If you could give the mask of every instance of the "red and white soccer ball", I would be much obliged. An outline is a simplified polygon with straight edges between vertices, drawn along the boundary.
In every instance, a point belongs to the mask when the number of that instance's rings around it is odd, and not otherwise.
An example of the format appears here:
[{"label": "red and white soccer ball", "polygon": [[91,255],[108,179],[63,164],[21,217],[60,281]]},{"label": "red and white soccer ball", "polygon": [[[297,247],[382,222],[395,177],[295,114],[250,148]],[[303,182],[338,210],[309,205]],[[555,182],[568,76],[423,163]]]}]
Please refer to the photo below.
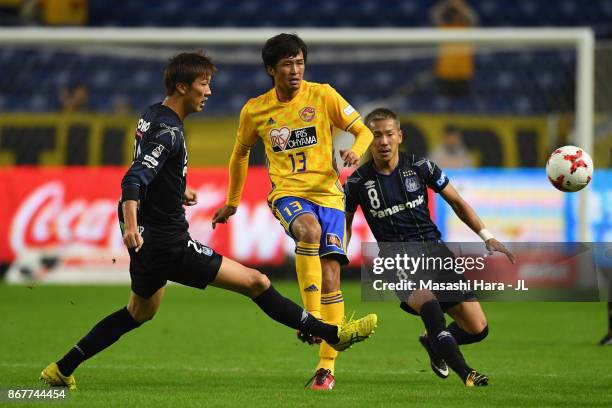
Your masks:
[{"label": "red and white soccer ball", "polygon": [[569,145],[557,149],[551,154],[547,162],[546,169],[548,178],[552,185],[559,190],[565,192],[576,192],[588,185],[592,178],[593,170],[593,165],[591,157],[581,148]]}]

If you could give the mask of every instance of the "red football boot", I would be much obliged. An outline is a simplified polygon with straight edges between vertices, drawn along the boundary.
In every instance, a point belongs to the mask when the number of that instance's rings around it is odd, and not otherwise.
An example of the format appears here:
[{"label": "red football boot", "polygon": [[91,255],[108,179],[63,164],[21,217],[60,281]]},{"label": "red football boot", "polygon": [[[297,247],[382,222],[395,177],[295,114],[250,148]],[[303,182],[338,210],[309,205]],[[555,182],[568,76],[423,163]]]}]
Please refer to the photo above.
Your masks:
[{"label": "red football boot", "polygon": [[305,387],[310,386],[310,389],[315,390],[331,390],[334,388],[335,382],[334,376],[331,374],[331,370],[322,368],[320,368],[310,380],[306,383]]}]

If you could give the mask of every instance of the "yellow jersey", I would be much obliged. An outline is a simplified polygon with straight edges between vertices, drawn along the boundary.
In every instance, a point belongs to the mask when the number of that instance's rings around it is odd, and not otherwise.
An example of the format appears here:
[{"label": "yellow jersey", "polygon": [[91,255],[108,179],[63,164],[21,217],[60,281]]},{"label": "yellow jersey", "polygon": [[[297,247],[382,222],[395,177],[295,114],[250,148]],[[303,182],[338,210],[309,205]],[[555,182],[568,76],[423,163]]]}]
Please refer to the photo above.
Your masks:
[{"label": "yellow jersey", "polygon": [[[289,102],[279,102],[274,88],[260,96],[249,100],[241,110],[237,141],[245,146],[250,147],[260,138],[264,144],[272,187],[267,199],[271,204],[281,197],[292,196],[303,198],[322,206],[334,208],[344,211],[344,194],[334,158],[332,138],[333,127],[346,131],[358,122],[362,123],[358,112],[330,85],[302,81],[298,94]],[[354,152],[359,156],[364,152]]]}]

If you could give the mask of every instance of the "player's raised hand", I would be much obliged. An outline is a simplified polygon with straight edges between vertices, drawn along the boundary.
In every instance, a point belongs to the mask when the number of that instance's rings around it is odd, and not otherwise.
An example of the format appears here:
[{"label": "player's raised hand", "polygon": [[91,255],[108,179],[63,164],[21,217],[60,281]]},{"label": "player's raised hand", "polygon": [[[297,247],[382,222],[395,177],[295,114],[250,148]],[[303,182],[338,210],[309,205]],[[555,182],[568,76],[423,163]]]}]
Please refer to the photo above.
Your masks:
[{"label": "player's raised hand", "polygon": [[214,215],[212,221],[212,226],[215,230],[217,222],[218,223],[226,224],[229,218],[236,213],[237,207],[225,205],[225,206],[217,210]]},{"label": "player's raised hand", "polygon": [[499,252],[505,254],[510,261],[510,262],[514,264],[515,262],[515,256],[500,242],[494,238],[489,238],[485,243],[486,247],[490,252],[491,253],[495,251],[495,252]]},{"label": "player's raised hand", "polygon": [[344,150],[339,150],[340,155],[344,163],[344,166],[347,167],[354,166],[359,164],[359,158],[352,150],[348,149]]},{"label": "player's raised hand", "polygon": [[189,206],[191,206],[197,204],[197,191],[191,188],[186,188],[186,189],[183,196],[183,204]]},{"label": "player's raised hand", "polygon": [[144,242],[143,238],[138,230],[138,227],[132,228],[127,228],[127,226],[123,234],[123,241],[128,249],[133,249],[137,252],[140,250]]}]

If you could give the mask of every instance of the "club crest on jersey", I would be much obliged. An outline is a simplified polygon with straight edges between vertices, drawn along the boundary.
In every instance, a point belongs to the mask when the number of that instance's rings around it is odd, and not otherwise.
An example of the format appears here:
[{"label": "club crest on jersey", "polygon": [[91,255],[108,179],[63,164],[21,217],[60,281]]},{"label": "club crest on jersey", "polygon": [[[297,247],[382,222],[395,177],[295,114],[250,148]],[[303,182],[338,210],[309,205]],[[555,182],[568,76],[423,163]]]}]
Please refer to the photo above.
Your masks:
[{"label": "club crest on jersey", "polygon": [[313,120],[315,116],[315,109],[312,107],[306,106],[299,111],[299,115],[302,120],[306,122],[309,122]]},{"label": "club crest on jersey", "polygon": [[152,152],[152,156],[156,158],[158,158],[160,157],[162,153],[164,148],[163,145],[159,144],[158,144]]},{"label": "club crest on jersey", "polygon": [[292,130],[285,126],[284,127],[272,129],[269,134],[273,152],[281,152],[294,149],[311,146],[317,144],[316,128],[313,126]]},{"label": "club crest on jersey", "polygon": [[417,177],[415,176],[410,176],[406,178],[405,179],[405,187],[407,192],[414,192],[420,189],[420,184]]},{"label": "club crest on jersey", "polygon": [[331,233],[327,233],[326,236],[326,242],[327,246],[334,246],[340,248],[342,248],[342,244],[340,239],[338,235]]}]

